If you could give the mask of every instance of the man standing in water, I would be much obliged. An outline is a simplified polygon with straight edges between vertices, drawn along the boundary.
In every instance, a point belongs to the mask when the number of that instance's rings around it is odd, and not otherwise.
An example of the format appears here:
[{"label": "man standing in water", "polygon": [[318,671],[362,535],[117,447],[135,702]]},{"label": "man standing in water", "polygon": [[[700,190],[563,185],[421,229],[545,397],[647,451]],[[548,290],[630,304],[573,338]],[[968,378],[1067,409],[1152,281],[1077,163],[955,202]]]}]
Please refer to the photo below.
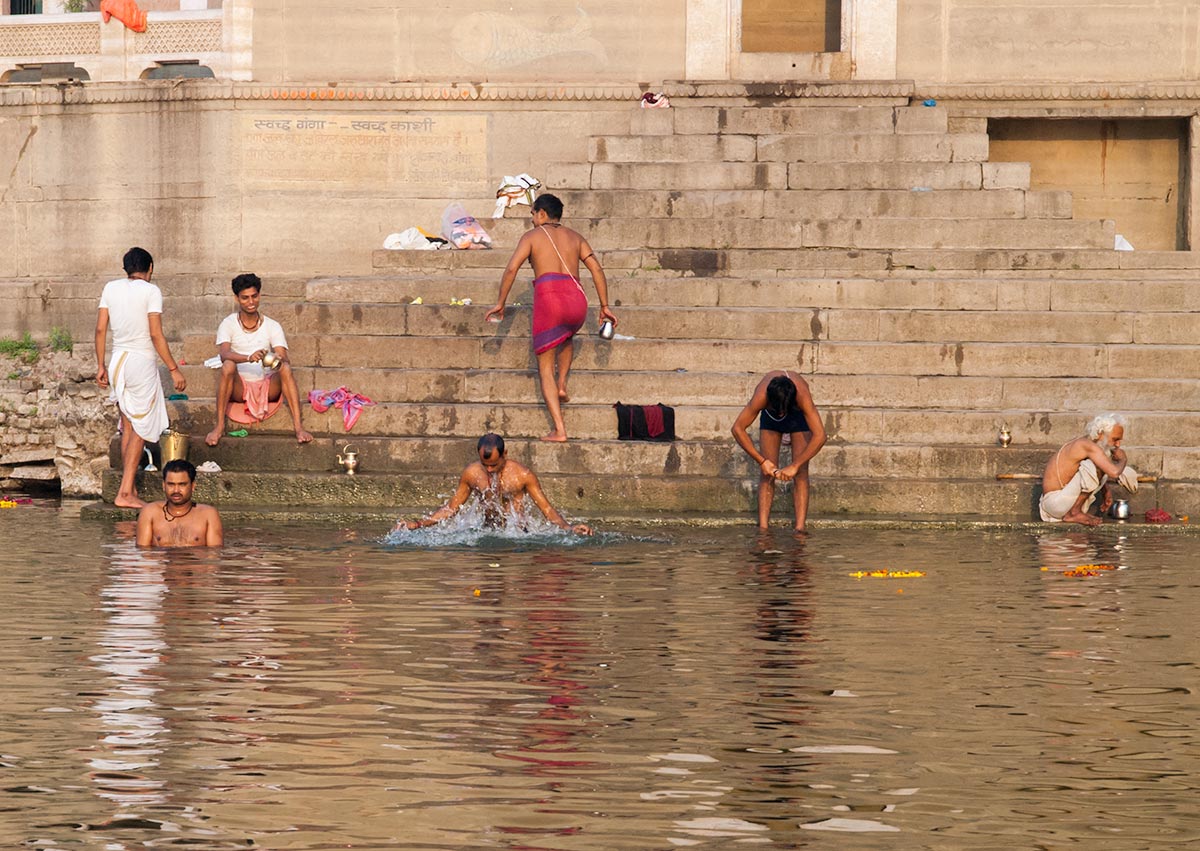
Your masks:
[{"label": "man standing in water", "polygon": [[1042,520],[1048,522],[1072,522],[1084,525],[1101,525],[1103,520],[1087,512],[1102,490],[1101,512],[1106,511],[1113,500],[1106,484],[1110,478],[1118,479],[1127,490],[1137,491],[1137,472],[1127,465],[1126,453],[1120,447],[1124,434],[1125,418],[1115,414],[1102,414],[1092,419],[1087,426],[1084,435],[1063,445],[1048,462],[1043,475],[1043,494],[1039,501],[1039,513]]},{"label": "man standing in water", "polygon": [[[122,263],[127,277],[111,281],[104,287],[99,304],[95,336],[97,364],[96,383],[103,388],[111,387],[111,396],[120,410],[122,475],[114,505],[139,509],[146,504],[136,494],[136,473],[145,442],[156,442],[169,423],[157,363],[158,357],[168,366],[175,390],[182,392],[186,387],[186,380],[171,353],[162,329],[163,300],[160,289],[150,282],[154,271],[152,255],[141,247],[133,247],[124,255]],[[106,336],[110,323],[113,331],[112,361],[105,365]]]},{"label": "man standing in water", "polygon": [[[795,531],[805,532],[809,497],[808,463],[826,442],[826,434],[806,381],[787,370],[771,371],[761,379],[748,402],[736,419],[731,431],[739,446],[760,466],[760,477],[758,499],[758,525],[761,530],[768,528],[776,481],[794,481]],[[781,447],[786,438],[791,444],[792,464],[779,468]],[[747,431],[758,417],[761,451],[756,449]]]},{"label": "man standing in water", "polygon": [[140,513],[137,523],[136,542],[139,547],[184,547],[221,546],[223,542],[223,529],[220,516],[214,507],[195,503],[192,499],[196,474],[195,466],[183,459],[174,459],[164,464],[162,471],[165,500],[146,505]]},{"label": "man standing in water", "polygon": [[540,439],[552,442],[566,442],[567,435],[560,405],[569,401],[567,382],[574,355],[573,337],[586,320],[587,300],[578,278],[580,261],[589,269],[599,298],[599,319],[617,324],[616,318],[609,308],[606,278],[594,251],[583,236],[561,224],[563,203],[554,195],[544,194],[534,200],[531,217],[533,228],[522,236],[504,271],[497,304],[485,313],[485,320],[503,321],[506,301],[520,268],[528,259],[535,273],[532,336],[538,366],[541,390],[555,430]]},{"label": "man standing in water", "polygon": [[524,496],[528,496],[541,511],[548,521],[565,530],[582,535],[593,535],[592,529],[584,524],[570,525],[548,501],[534,472],[521,464],[507,459],[504,440],[499,435],[489,433],[482,436],[477,443],[479,460],[469,465],[463,472],[457,489],[449,503],[421,520],[399,521],[397,529],[402,526],[410,530],[435,525],[454,516],[474,493],[478,494],[483,506],[486,526],[504,526],[510,516],[522,516],[525,510]]}]

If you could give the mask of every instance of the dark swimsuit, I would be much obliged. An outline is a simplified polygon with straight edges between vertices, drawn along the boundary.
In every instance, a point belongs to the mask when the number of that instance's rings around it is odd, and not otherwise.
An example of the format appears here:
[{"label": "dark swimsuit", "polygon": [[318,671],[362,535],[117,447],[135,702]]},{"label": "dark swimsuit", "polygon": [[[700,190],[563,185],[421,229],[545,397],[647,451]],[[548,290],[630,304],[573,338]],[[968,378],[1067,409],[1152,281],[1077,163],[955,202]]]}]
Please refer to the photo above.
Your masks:
[{"label": "dark swimsuit", "polygon": [[765,430],[783,433],[810,432],[803,412],[797,408],[787,413],[781,418],[776,418],[765,409],[761,412],[759,424],[760,431]]}]

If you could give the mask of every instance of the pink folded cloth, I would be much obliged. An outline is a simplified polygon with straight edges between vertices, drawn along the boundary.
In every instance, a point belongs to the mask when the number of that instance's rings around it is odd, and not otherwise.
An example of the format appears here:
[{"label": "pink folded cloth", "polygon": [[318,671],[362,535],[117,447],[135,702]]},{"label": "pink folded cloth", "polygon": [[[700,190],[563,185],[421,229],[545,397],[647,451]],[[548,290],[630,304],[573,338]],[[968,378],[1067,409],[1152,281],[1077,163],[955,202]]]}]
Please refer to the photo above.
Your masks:
[{"label": "pink folded cloth", "polygon": [[376,405],[369,397],[349,390],[343,386],[332,390],[314,390],[310,392],[309,397],[310,404],[317,413],[323,413],[333,407],[341,408],[343,412],[344,429],[349,432],[358,420],[364,407]]},{"label": "pink folded cloth", "polygon": [[266,378],[259,380],[242,380],[244,392],[244,399],[246,411],[257,420],[263,420],[268,412],[269,400],[270,380]]}]

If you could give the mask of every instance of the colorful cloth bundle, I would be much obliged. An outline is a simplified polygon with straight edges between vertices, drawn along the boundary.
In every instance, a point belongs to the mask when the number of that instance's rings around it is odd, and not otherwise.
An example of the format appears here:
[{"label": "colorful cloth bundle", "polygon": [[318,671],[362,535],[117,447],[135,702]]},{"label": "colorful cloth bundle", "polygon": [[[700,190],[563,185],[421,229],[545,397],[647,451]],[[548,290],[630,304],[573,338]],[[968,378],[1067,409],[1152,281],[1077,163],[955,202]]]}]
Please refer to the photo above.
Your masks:
[{"label": "colorful cloth bundle", "polygon": [[367,406],[375,406],[375,402],[366,396],[349,390],[343,386],[332,390],[314,390],[309,393],[309,401],[316,413],[323,413],[332,407],[342,408],[345,431],[350,431],[358,420],[363,408]]}]

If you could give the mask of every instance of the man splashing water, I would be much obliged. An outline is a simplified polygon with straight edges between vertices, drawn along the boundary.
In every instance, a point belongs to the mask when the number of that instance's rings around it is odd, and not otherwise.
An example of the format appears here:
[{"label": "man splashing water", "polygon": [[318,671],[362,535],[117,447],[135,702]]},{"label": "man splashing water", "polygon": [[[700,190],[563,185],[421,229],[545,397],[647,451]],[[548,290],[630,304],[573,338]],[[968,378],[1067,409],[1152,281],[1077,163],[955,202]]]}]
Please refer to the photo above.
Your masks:
[{"label": "man splashing water", "polygon": [[454,517],[473,494],[478,494],[485,525],[493,528],[505,526],[509,517],[525,517],[527,495],[549,522],[565,530],[581,535],[593,535],[592,529],[584,524],[569,524],[549,502],[535,473],[521,464],[507,459],[504,439],[493,433],[482,435],[477,444],[479,460],[467,466],[461,476],[456,492],[448,503],[424,518],[399,522],[395,528],[410,530],[437,525]]}]

